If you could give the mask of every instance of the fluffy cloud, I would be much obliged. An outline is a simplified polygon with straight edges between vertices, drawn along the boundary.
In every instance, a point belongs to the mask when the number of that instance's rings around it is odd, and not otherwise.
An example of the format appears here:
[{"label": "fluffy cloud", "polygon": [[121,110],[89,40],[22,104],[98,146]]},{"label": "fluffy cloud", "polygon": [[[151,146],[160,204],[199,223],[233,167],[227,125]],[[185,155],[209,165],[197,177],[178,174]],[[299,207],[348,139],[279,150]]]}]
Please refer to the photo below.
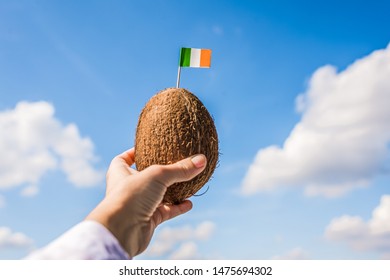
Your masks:
[{"label": "fluffy cloud", "polygon": [[19,232],[13,232],[10,228],[6,227],[0,227],[0,249],[3,248],[26,248],[31,247],[33,243],[32,239],[31,239],[24,234]]},{"label": "fluffy cloud", "polygon": [[37,195],[39,191],[39,188],[35,185],[30,185],[26,187],[19,193],[23,196],[27,197],[31,197]]},{"label": "fluffy cloud", "polygon": [[195,242],[189,241],[190,242],[186,242],[180,245],[180,247],[169,256],[169,259],[176,260],[181,260],[198,259],[199,257],[198,247],[197,246]]},{"label": "fluffy cloud", "polygon": [[24,195],[33,195],[37,193],[37,186],[41,178],[49,171],[58,169],[64,172],[71,183],[79,187],[93,186],[101,182],[104,177],[104,172],[95,169],[92,164],[97,160],[94,154],[94,145],[90,139],[81,136],[76,125],[72,124],[63,125],[54,115],[54,106],[43,101],[41,102],[19,102],[14,109],[0,112],[0,155],[0,190],[20,186],[29,186],[23,191]]},{"label": "fluffy cloud", "polygon": [[155,257],[160,257],[169,254],[169,259],[190,259],[199,258],[198,248],[196,242],[208,240],[213,234],[215,230],[215,224],[209,221],[205,221],[194,227],[188,225],[174,228],[170,227],[165,227],[159,232],[149,248],[145,253],[146,256]]},{"label": "fluffy cloud", "polygon": [[367,56],[355,62],[339,74],[333,66],[325,66],[317,70],[311,77],[307,91],[297,98],[297,109],[302,115],[301,119],[292,130],[282,147],[272,146],[262,149],[258,152],[243,181],[242,188],[244,193],[249,194],[259,191],[273,190],[278,187],[295,186],[303,186],[307,195],[339,196],[355,188],[368,186],[373,177],[386,171],[386,166],[389,162],[390,121],[390,45],[385,49],[376,51]]},{"label": "fluffy cloud", "polygon": [[309,258],[309,253],[303,249],[299,247],[297,247],[281,255],[274,256],[272,259],[279,260],[305,260]]},{"label": "fluffy cloud", "polygon": [[346,215],[333,219],[327,227],[325,233],[325,237],[329,240],[343,242],[349,245],[353,249],[357,251],[376,251],[380,253],[385,257],[390,256],[390,195],[383,195],[380,202],[379,206],[372,212],[372,216],[370,220],[365,222],[360,216],[352,216]]}]

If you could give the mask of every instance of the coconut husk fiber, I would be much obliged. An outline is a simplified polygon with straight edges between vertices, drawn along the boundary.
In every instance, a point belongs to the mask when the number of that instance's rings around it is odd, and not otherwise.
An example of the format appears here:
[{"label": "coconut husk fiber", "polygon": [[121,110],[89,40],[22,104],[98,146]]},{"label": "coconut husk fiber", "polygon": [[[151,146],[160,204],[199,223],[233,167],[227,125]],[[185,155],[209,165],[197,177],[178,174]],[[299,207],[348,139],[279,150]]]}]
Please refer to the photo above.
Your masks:
[{"label": "coconut husk fiber", "polygon": [[169,88],[159,92],[150,99],[143,109],[139,117],[136,133],[135,146],[135,161],[137,170],[141,171],[151,165],[157,164],[162,165],[171,164],[188,157],[197,154],[204,154],[207,158],[207,165],[204,171],[191,180],[186,182],[176,183],[168,188],[163,200],[164,203],[177,204],[190,197],[200,190],[210,179],[216,167],[219,155],[217,131],[213,119],[206,108],[196,96],[187,90],[182,88]]}]

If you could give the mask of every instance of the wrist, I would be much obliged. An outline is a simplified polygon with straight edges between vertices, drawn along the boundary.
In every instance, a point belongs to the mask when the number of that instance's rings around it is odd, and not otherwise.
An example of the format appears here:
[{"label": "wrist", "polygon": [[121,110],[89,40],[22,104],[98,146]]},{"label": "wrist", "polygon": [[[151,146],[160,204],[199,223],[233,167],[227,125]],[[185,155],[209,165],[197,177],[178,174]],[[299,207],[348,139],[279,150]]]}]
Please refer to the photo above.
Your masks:
[{"label": "wrist", "polygon": [[128,237],[135,235],[130,232],[135,226],[131,224],[131,221],[124,214],[120,213],[123,212],[123,208],[119,207],[113,207],[115,204],[108,202],[104,199],[85,219],[95,221],[101,224],[112,233],[112,234],[118,241],[124,250],[128,253],[131,258],[135,256],[134,249],[136,248],[130,248],[137,245],[135,242],[129,242]]}]

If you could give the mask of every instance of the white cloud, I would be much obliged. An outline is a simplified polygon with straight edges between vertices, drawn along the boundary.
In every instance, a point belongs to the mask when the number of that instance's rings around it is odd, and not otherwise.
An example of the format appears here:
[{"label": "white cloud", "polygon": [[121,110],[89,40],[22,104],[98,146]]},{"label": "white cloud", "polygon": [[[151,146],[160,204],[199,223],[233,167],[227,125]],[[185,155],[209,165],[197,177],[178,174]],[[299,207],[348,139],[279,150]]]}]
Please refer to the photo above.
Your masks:
[{"label": "white cloud", "polygon": [[13,232],[10,228],[6,227],[0,227],[0,248],[27,248],[32,246],[33,242],[33,240],[25,235],[25,234],[18,232]]},{"label": "white cloud", "polygon": [[279,255],[272,257],[272,259],[279,260],[305,260],[309,258],[309,253],[303,249],[299,247],[297,247],[281,255]]},{"label": "white cloud", "polygon": [[390,121],[390,45],[385,49],[376,51],[367,56],[355,62],[339,74],[333,66],[325,66],[317,70],[311,77],[307,91],[303,94],[297,97],[297,109],[302,115],[301,119],[292,130],[282,147],[272,146],[259,150],[242,183],[242,193],[250,194],[259,191],[272,191],[279,187],[304,186],[306,195],[340,196],[355,188],[368,187],[373,177],[388,171],[389,163]]},{"label": "white cloud", "polygon": [[23,196],[28,197],[32,197],[38,194],[39,190],[39,188],[35,185],[30,185],[26,187],[19,193]]},{"label": "white cloud", "polygon": [[205,221],[198,225],[194,233],[194,238],[198,240],[207,240],[211,237],[215,230],[215,226],[216,227],[214,223],[209,221]]},{"label": "white cloud", "polygon": [[180,245],[180,247],[169,256],[169,259],[178,260],[184,260],[195,259],[199,258],[198,248],[195,242],[189,241],[190,242],[186,242]]},{"label": "white cloud", "polygon": [[[54,115],[54,106],[46,102],[42,101],[40,102],[19,102],[14,109],[3,111],[0,112],[0,130],[2,133],[0,144],[0,189],[10,188],[25,185],[32,185],[37,186],[42,177],[49,171],[58,169],[64,172],[71,183],[80,187],[96,185],[102,181],[104,177],[104,173],[94,168],[92,164],[97,160],[94,154],[94,145],[90,139],[81,136],[76,125],[72,124],[63,125]],[[32,188],[30,188],[28,193],[32,195]]]},{"label": "white cloud", "polygon": [[390,195],[382,195],[379,206],[372,211],[372,216],[370,220],[366,222],[359,216],[352,216],[346,215],[333,219],[327,227],[325,231],[325,237],[329,240],[343,242],[349,245],[353,249],[359,251],[376,251],[383,254],[384,258],[390,255]]},{"label": "white cloud", "polygon": [[180,227],[173,228],[171,227],[165,227],[160,230],[145,253],[145,255],[153,257],[160,257],[169,254],[169,258],[178,259],[189,259],[198,258],[199,256],[196,242],[209,240],[215,230],[215,224],[209,221],[205,221],[194,227],[187,225]]}]

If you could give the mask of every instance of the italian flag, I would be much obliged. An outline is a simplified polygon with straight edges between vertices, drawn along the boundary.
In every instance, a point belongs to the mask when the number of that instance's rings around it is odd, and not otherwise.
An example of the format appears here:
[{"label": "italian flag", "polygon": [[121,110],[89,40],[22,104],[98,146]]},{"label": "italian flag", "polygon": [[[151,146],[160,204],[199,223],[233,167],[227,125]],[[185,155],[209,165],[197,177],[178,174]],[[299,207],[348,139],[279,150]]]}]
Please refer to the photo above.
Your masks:
[{"label": "italian flag", "polygon": [[180,59],[179,66],[182,67],[192,67],[209,68],[211,64],[211,50],[209,49],[186,48],[181,48]]}]

